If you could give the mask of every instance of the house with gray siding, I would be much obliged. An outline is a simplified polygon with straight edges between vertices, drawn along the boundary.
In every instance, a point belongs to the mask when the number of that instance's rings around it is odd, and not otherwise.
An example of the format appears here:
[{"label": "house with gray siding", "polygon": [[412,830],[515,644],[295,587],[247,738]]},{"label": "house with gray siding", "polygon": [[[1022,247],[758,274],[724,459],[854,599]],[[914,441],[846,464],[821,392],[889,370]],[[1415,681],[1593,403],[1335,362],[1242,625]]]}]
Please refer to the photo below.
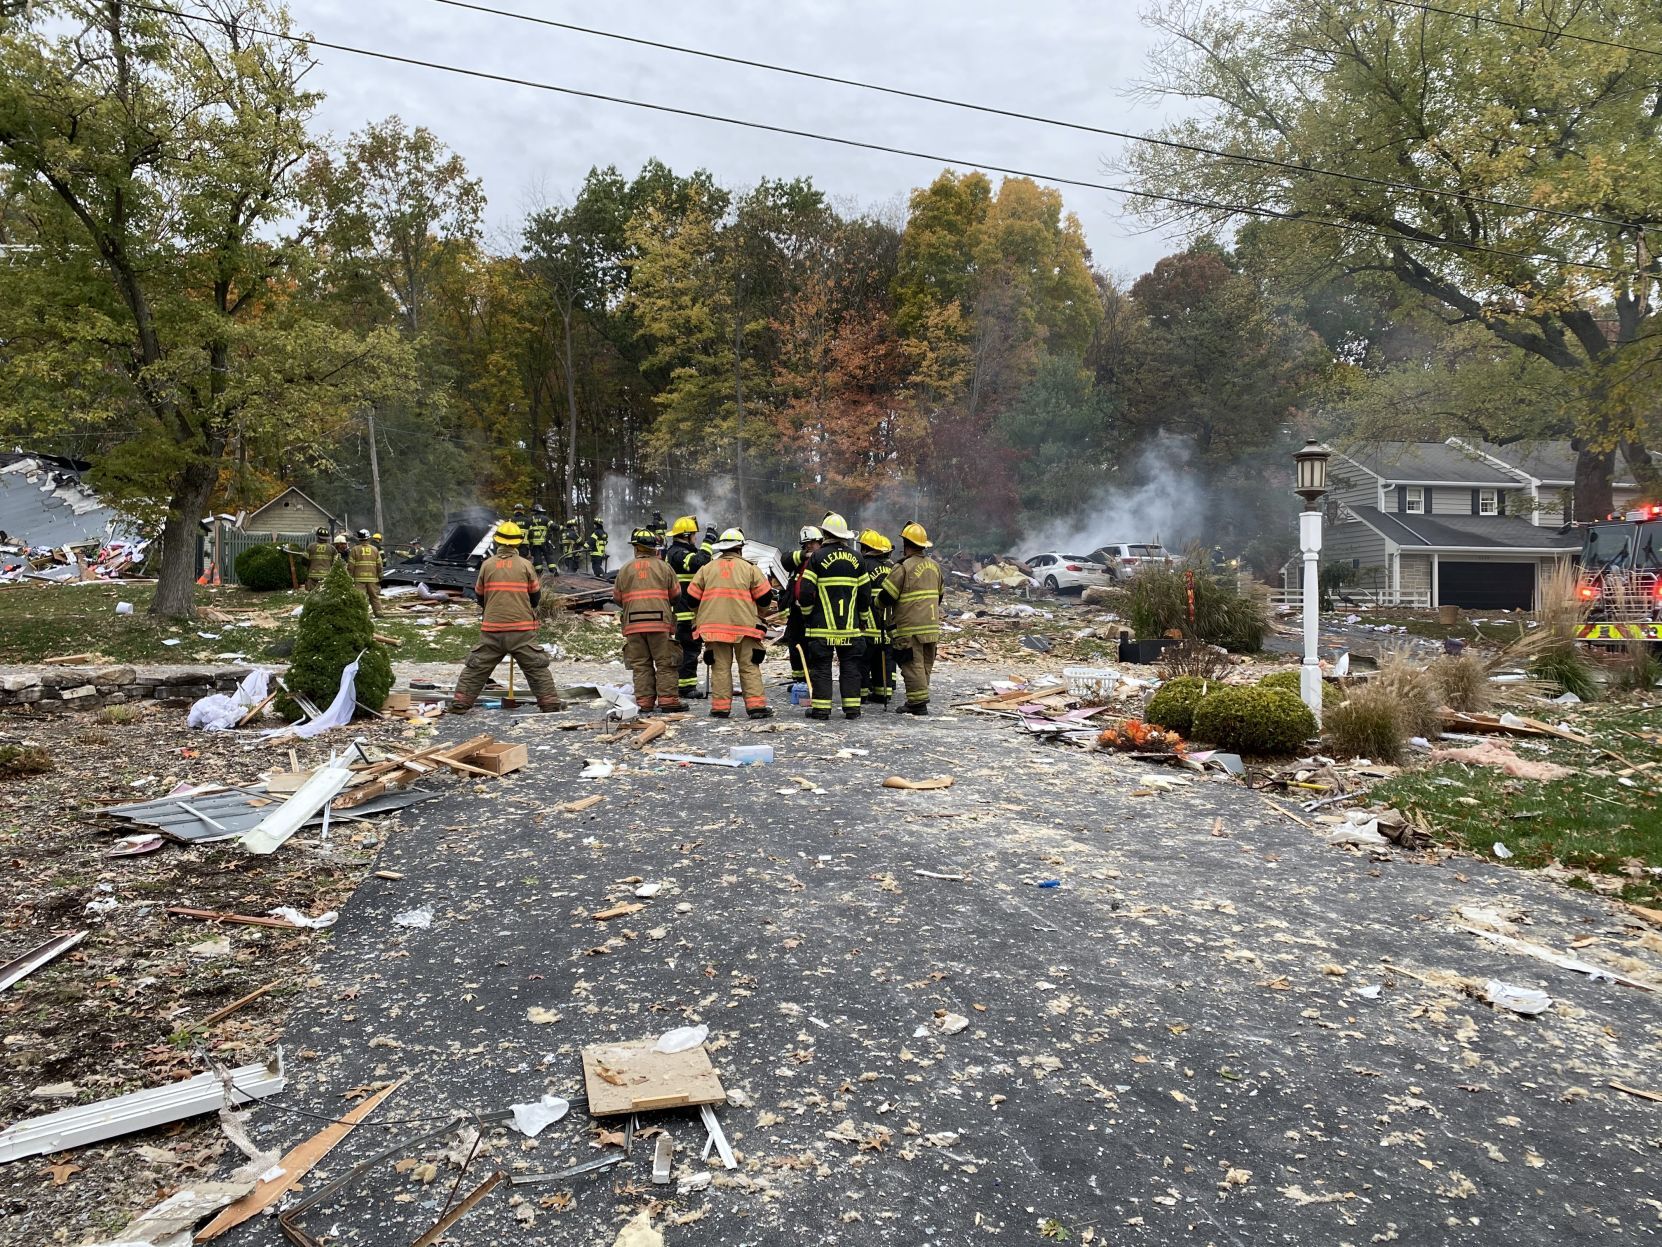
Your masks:
[{"label": "house with gray siding", "polygon": [[[1580,537],[1540,522],[1542,489],[1551,490],[1550,477],[1535,478],[1481,450],[1451,441],[1375,443],[1336,450],[1330,463],[1322,564],[1346,563],[1356,572],[1355,586],[1382,604],[1427,607],[1454,605],[1476,610],[1534,609],[1545,574],[1580,550]],[[1289,591],[1298,588],[1299,562],[1288,564]]]}]

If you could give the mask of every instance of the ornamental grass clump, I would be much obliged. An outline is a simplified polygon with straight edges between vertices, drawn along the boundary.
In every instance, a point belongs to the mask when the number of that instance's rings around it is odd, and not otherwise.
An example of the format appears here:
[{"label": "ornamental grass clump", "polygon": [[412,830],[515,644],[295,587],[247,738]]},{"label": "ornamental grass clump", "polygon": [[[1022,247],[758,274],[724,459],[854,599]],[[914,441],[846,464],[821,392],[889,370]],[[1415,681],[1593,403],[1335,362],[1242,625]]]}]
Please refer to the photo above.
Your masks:
[{"label": "ornamental grass clump", "polygon": [[1369,683],[1353,690],[1340,704],[1324,710],[1323,723],[1324,750],[1336,758],[1362,758],[1393,764],[1401,761],[1409,735],[1405,721],[1404,704],[1393,689],[1378,683]]}]

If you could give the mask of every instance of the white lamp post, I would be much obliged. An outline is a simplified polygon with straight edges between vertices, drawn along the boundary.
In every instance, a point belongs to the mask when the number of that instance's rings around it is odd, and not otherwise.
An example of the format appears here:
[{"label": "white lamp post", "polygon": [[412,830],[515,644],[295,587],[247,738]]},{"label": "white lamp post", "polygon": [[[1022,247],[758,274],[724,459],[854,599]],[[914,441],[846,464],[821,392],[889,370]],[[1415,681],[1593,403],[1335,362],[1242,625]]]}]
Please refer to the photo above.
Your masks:
[{"label": "white lamp post", "polygon": [[1320,724],[1322,712],[1322,685],[1318,655],[1319,601],[1319,563],[1322,544],[1322,521],[1321,500],[1327,491],[1327,466],[1331,451],[1311,439],[1295,454],[1296,480],[1295,492],[1305,501],[1305,508],[1299,516],[1299,534],[1303,565],[1303,636],[1304,648],[1300,679],[1301,698]]}]

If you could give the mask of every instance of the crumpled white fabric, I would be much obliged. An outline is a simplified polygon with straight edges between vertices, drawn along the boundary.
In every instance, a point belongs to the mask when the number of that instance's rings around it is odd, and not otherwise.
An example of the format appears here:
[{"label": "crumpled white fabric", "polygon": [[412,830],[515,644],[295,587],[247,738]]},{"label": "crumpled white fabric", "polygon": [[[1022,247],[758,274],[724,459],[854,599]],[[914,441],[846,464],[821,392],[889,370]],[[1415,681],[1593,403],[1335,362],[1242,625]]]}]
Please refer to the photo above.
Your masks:
[{"label": "crumpled white fabric", "polygon": [[512,1105],[512,1123],[515,1129],[529,1137],[536,1137],[543,1129],[564,1117],[571,1106],[565,1098],[544,1094],[537,1102]]},{"label": "crumpled white fabric", "polygon": [[355,690],[355,679],[361,659],[361,655],[342,670],[339,690],[336,697],[327,710],[311,721],[292,725],[264,733],[267,738],[291,735],[307,740],[337,727],[347,726],[352,720],[356,703]]},{"label": "crumpled white fabric", "polygon": [[245,677],[234,694],[211,694],[193,703],[187,716],[188,728],[215,731],[233,729],[244,715],[268,696],[271,671],[257,667]]}]

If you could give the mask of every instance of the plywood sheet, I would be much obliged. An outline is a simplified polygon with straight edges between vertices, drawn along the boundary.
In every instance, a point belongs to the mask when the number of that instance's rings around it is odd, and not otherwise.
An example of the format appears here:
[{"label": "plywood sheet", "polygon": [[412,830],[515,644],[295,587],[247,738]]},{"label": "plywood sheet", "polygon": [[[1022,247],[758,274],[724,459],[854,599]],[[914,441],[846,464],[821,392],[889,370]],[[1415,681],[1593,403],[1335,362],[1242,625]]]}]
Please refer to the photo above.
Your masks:
[{"label": "plywood sheet", "polygon": [[725,1102],[726,1094],[703,1046],[682,1052],[667,1055],[653,1051],[656,1039],[587,1046],[581,1051],[589,1111],[595,1117]]}]

